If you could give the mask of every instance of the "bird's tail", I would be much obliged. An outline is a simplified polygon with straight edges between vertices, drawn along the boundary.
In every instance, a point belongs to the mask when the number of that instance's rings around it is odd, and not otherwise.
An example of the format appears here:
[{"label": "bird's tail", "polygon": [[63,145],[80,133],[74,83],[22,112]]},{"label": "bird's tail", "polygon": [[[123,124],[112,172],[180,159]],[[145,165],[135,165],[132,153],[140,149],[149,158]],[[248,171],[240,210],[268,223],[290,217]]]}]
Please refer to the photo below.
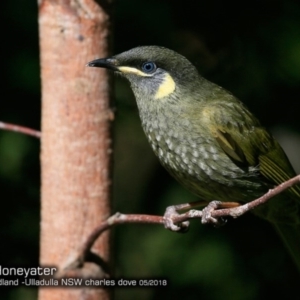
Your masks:
[{"label": "bird's tail", "polygon": [[279,223],[275,224],[273,224],[275,227],[281,238],[284,242],[296,264],[299,271],[300,271],[300,224],[295,225],[291,225]]}]

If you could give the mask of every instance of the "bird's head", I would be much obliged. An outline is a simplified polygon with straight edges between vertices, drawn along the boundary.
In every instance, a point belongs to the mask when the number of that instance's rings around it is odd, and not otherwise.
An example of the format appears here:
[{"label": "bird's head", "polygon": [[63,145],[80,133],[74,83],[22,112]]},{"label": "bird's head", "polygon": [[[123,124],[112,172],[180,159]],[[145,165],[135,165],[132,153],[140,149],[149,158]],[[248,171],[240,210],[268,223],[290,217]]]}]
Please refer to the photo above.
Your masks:
[{"label": "bird's head", "polygon": [[199,79],[199,75],[195,67],[183,56],[167,48],[156,46],[141,46],[114,56],[110,58],[98,59],[91,61],[87,65],[91,67],[100,67],[110,69],[119,73],[129,80],[137,101],[153,100],[153,101],[161,99],[170,100],[179,98],[185,88],[191,89],[191,85]]}]

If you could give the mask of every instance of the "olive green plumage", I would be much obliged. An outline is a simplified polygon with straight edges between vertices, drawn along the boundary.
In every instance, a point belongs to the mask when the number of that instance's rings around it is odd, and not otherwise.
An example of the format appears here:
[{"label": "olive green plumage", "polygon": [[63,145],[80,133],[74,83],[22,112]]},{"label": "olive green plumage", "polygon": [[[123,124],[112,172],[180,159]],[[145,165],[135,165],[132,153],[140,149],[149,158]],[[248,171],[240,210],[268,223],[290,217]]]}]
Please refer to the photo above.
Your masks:
[{"label": "olive green plumage", "polygon": [[[165,168],[184,186],[203,200],[209,201],[214,200],[244,202],[252,200],[264,194],[271,188],[296,175],[288,159],[279,144],[242,103],[229,92],[201,77],[196,69],[186,58],[171,50],[156,46],[138,47],[107,59],[101,59],[90,62],[89,66],[108,68],[120,73],[129,80],[136,99],[143,128],[151,146]],[[296,231],[296,246],[291,250],[298,263],[300,269],[300,186],[295,186],[253,212],[277,225],[281,224]]]}]

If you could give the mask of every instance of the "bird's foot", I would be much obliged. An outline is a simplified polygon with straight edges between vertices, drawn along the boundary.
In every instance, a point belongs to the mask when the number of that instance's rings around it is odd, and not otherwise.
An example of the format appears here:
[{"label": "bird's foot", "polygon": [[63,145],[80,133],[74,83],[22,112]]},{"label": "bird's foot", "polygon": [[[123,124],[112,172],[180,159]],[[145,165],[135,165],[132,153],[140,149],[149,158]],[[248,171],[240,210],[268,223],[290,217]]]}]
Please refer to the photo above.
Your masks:
[{"label": "bird's foot", "polygon": [[177,211],[183,208],[180,206],[178,206],[174,205],[176,206],[171,206],[167,207],[163,218],[164,220],[164,226],[165,228],[175,232],[179,232],[183,233],[188,231],[189,227],[189,221],[185,221],[180,223],[174,223],[174,219],[180,215]]},{"label": "bird's foot", "polygon": [[211,201],[202,211],[201,223],[204,224],[212,224],[216,227],[218,227],[222,226],[226,224],[227,220],[223,218],[216,218],[212,216],[212,212],[218,209],[219,208],[223,207],[223,202],[219,201]]}]

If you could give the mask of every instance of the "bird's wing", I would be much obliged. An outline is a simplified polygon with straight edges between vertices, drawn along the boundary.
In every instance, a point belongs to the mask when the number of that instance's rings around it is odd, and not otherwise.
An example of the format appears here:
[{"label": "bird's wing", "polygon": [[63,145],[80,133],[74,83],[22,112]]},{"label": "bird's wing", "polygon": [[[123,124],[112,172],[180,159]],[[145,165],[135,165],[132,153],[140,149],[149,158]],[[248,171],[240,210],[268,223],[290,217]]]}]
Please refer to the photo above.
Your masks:
[{"label": "bird's wing", "polygon": [[[211,122],[210,127],[218,143],[225,153],[235,162],[244,166],[258,166],[260,173],[272,183],[277,185],[297,175],[280,145],[271,135],[271,134],[262,127],[259,122],[239,101],[235,103],[215,105],[215,109],[210,108]],[[295,186],[289,190],[300,199],[300,186]],[[219,106],[225,105],[226,107]]]},{"label": "bird's wing", "polygon": [[[263,128],[255,117],[239,102],[234,100],[225,104],[216,102],[216,105],[211,105],[204,109],[204,118],[221,148],[234,162],[243,164],[244,167],[251,166],[257,166],[262,176],[262,181],[264,177],[272,184],[277,185],[296,175],[296,174],[287,157],[278,142]],[[268,203],[262,211],[260,215],[264,217],[273,223],[289,250],[297,265],[300,271],[300,241],[300,186],[296,185],[288,189],[289,197],[279,198]]]}]

